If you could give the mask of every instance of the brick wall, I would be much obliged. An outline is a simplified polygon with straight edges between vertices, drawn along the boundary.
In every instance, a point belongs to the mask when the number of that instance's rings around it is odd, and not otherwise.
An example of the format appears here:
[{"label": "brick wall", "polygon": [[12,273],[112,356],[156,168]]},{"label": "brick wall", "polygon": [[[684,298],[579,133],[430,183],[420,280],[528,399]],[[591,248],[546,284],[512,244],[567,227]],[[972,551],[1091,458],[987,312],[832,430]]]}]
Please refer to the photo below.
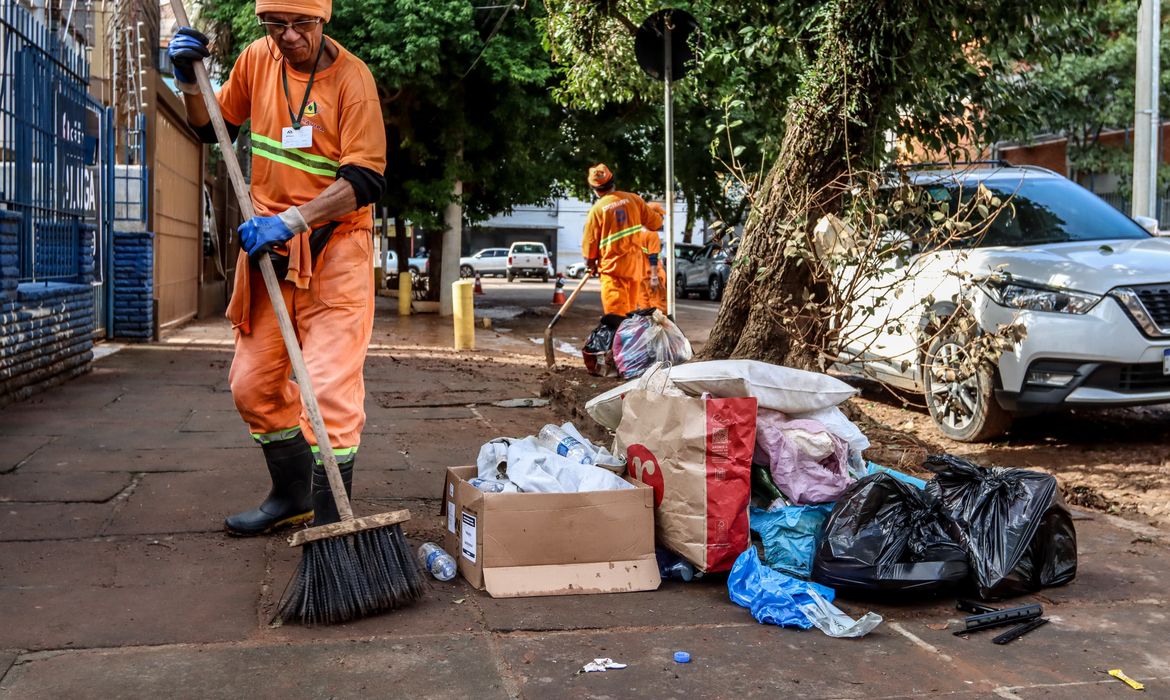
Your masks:
[{"label": "brick wall", "polygon": [[76,282],[19,283],[18,237],[20,232],[21,216],[13,212],[0,211],[0,405],[20,399],[89,370],[92,354],[94,323],[93,289],[89,283],[93,278],[93,227],[83,226],[79,265],[82,273]]},{"label": "brick wall", "polygon": [[115,338],[126,339],[148,340],[152,338],[154,325],[153,312],[153,290],[154,234],[150,232],[137,232],[115,231],[113,239],[112,261],[113,265],[113,315],[112,334]]}]

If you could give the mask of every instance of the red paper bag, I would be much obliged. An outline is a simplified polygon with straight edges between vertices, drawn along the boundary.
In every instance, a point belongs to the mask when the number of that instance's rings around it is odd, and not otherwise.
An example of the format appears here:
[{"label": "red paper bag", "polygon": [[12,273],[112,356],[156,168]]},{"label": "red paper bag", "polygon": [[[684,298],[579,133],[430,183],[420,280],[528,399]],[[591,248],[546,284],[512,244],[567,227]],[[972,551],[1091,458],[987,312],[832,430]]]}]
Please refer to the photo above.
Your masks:
[{"label": "red paper bag", "polygon": [[709,572],[729,571],[736,557],[749,546],[748,508],[750,497],[751,463],[755,441],[757,406],[756,398],[707,399],[669,395],[637,389],[623,398],[622,419],[617,431],[617,449],[626,455],[629,473],[655,489],[657,541],[703,570]]}]

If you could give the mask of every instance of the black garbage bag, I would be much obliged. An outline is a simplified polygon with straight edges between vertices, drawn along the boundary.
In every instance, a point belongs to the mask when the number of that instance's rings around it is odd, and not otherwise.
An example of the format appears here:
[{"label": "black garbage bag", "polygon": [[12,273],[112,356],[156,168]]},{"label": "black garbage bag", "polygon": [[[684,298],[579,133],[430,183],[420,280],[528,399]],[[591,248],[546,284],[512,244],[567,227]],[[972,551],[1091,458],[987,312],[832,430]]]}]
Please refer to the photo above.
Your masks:
[{"label": "black garbage bag", "polygon": [[627,317],[615,314],[605,314],[600,320],[599,324],[591,333],[587,339],[582,351],[584,362],[589,373],[598,376],[619,376],[613,359],[612,348],[617,329]]},{"label": "black garbage bag", "polygon": [[1017,468],[983,467],[953,455],[935,455],[927,458],[923,465],[937,476],[926,486],[959,530],[960,541],[968,553],[978,594],[983,599],[1003,598],[1067,583],[1076,576],[1077,550],[1074,523],[1052,475]]},{"label": "black garbage bag", "polygon": [[860,593],[933,593],[945,590],[963,582],[969,575],[967,555],[958,542],[954,526],[941,511],[939,504],[929,493],[880,471],[856,481],[842,494],[825,525],[813,562],[811,580],[833,588]]}]

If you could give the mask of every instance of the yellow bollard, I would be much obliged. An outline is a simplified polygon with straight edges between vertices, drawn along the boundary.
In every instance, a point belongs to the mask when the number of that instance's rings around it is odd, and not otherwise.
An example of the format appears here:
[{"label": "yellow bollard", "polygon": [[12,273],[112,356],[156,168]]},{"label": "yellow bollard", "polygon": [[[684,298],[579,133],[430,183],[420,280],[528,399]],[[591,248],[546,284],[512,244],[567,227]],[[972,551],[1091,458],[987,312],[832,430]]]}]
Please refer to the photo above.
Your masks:
[{"label": "yellow bollard", "polygon": [[407,316],[411,315],[412,287],[412,275],[409,271],[403,274],[399,274],[398,314],[401,316]]},{"label": "yellow bollard", "polygon": [[474,320],[474,303],[473,290],[474,282],[470,280],[463,280],[452,283],[452,298],[454,326],[454,346],[456,350],[475,349]]}]

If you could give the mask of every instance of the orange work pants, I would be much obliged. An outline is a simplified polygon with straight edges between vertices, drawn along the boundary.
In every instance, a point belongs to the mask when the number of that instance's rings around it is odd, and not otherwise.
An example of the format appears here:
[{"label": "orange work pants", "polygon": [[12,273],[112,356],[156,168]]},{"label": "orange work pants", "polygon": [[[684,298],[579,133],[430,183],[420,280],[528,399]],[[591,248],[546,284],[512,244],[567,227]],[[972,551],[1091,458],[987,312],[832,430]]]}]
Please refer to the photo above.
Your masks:
[{"label": "orange work pants", "polygon": [[639,287],[641,280],[635,277],[626,277],[601,273],[601,295],[604,313],[624,316],[636,310],[639,299]]},{"label": "orange work pants", "polygon": [[[363,367],[372,332],[374,302],[371,231],[356,230],[333,236],[317,259],[308,289],[298,289],[289,281],[280,282],[284,301],[300,343],[312,387],[316,395],[332,449],[341,456],[355,452],[365,420]],[[228,379],[238,411],[257,441],[263,442],[293,434],[298,426],[312,446],[317,443],[302,407],[299,386],[291,379],[291,366],[259,268],[250,268],[251,312],[251,332],[246,335],[236,330],[235,353]]]}]

